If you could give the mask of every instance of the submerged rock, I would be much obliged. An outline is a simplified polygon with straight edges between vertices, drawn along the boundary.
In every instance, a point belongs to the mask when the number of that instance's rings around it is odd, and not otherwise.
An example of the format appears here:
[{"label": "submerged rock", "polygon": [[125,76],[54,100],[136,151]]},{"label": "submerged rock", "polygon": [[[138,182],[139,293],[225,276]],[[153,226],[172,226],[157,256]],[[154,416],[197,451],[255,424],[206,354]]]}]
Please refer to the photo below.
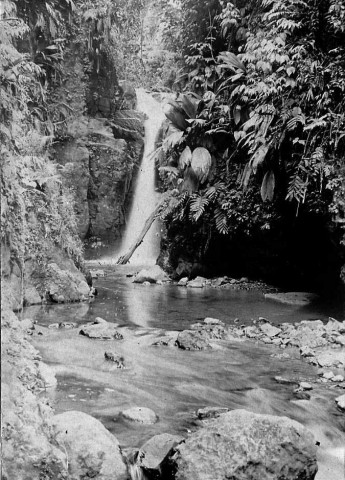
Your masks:
[{"label": "submerged rock", "polygon": [[90,338],[99,339],[115,339],[119,340],[123,339],[123,335],[117,331],[118,324],[113,324],[106,322],[100,323],[95,323],[84,326],[79,332],[80,335],[86,336]]},{"label": "submerged rock", "polygon": [[225,407],[204,407],[206,408],[198,409],[196,413],[198,418],[202,420],[202,419],[209,418],[216,418],[225,413],[229,411],[229,409]]},{"label": "submerged rock", "polygon": [[277,301],[282,303],[299,306],[303,306],[308,305],[314,301],[318,297],[315,294],[307,292],[289,292],[285,293],[266,293],[265,298]]},{"label": "submerged rock", "polygon": [[280,376],[275,376],[274,379],[277,383],[282,384],[289,385],[298,384],[298,382],[292,379]]},{"label": "submerged rock", "polygon": [[133,407],[128,409],[121,412],[122,417],[130,421],[142,424],[149,425],[156,423],[158,420],[158,418],[154,411],[148,408],[144,407]]},{"label": "submerged rock", "polygon": [[118,441],[99,421],[87,414],[76,411],[70,411],[54,416],[52,421],[54,433],[58,444],[62,446],[68,456],[69,472],[69,480],[77,480],[89,478],[96,478],[99,480],[127,480],[127,470],[122,457]]},{"label": "submerged rock", "polygon": [[112,362],[116,364],[117,368],[121,369],[125,368],[125,363],[124,357],[114,352],[110,351],[106,351],[104,354],[105,359]]},{"label": "submerged rock", "polygon": [[204,427],[192,434],[184,443],[177,446],[175,454],[164,463],[163,474],[163,479],[190,480],[224,480],[225,478],[233,480],[271,480],[275,479],[296,480],[314,480],[317,470],[315,441],[312,434],[299,423],[285,417],[255,414],[244,410],[235,410],[219,416],[219,418],[207,421]]},{"label": "submerged rock", "polygon": [[152,283],[157,283],[157,281],[163,281],[161,282],[168,281],[169,277],[160,266],[156,265],[154,265],[154,266],[148,269],[144,269],[139,272],[136,276],[133,281],[135,283],[143,283],[147,282]]}]

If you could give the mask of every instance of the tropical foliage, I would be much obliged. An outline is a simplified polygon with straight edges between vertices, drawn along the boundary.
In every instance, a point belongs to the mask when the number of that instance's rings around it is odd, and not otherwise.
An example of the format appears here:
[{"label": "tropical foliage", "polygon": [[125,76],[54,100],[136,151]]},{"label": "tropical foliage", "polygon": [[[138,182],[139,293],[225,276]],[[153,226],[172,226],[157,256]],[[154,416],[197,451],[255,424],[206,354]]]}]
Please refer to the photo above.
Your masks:
[{"label": "tropical foliage", "polygon": [[[254,227],[269,231],[277,223],[297,215],[317,215],[338,228],[345,224],[344,194],[345,146],[345,5],[344,1],[278,0],[259,0],[247,2],[237,1],[202,2],[200,9],[195,2],[179,2],[181,12],[190,5],[190,15],[200,14],[205,7],[209,16],[204,15],[204,23],[190,24],[187,35],[183,21],[177,28],[176,38],[193,38],[193,43],[181,47],[184,52],[184,68],[178,81],[183,90],[169,106],[167,116],[175,129],[162,144],[164,155],[159,155],[163,178],[180,192],[180,197],[172,201],[169,220],[213,223],[213,230],[224,234],[239,231],[250,233]],[[191,163],[191,153],[201,149],[196,170]]]},{"label": "tropical foliage", "polygon": [[[4,2],[4,9],[0,22],[0,89],[1,97],[0,120],[1,158],[1,243],[10,245],[12,260],[18,263],[23,274],[26,259],[33,257],[38,261],[43,261],[52,244],[62,247],[79,265],[82,260],[82,248],[76,232],[76,224],[72,197],[62,183],[57,168],[49,160],[48,147],[53,141],[54,125],[50,115],[47,94],[49,78],[58,68],[62,42],[58,41],[63,26],[61,8],[65,11],[71,11],[73,3],[69,0],[58,5],[54,1],[46,2],[40,10],[23,9],[23,3]],[[49,45],[40,51],[39,42],[44,33]],[[33,52],[27,47],[35,44]]]}]

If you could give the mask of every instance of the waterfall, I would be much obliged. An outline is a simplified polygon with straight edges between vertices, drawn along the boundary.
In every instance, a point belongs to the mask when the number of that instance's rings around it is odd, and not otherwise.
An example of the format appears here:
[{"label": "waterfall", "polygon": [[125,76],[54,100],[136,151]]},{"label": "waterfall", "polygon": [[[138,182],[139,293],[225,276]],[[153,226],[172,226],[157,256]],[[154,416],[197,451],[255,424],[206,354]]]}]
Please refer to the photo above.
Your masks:
[{"label": "waterfall", "polygon": [[[118,256],[123,255],[132,245],[143,228],[145,221],[153,211],[160,195],[155,191],[155,163],[152,154],[155,148],[155,140],[160,127],[165,118],[160,103],[156,101],[153,97],[140,88],[136,90],[137,96],[137,109],[145,114],[147,118],[144,123],[145,131],[145,141],[143,158],[139,170],[135,186],[132,204],[124,236]],[[147,264],[155,264],[159,252],[160,236],[158,224],[154,222],[144,239],[142,243],[135,251],[130,261],[130,264],[142,265]]]}]

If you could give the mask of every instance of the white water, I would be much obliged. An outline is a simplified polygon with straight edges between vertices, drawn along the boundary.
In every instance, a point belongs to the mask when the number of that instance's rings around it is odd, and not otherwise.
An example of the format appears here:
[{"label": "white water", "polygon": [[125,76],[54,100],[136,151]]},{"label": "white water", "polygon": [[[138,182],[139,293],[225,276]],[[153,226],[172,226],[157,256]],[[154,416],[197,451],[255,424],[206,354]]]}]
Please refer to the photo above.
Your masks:
[{"label": "white water", "polygon": [[[155,148],[155,140],[160,127],[165,118],[164,114],[159,103],[143,89],[136,90],[138,100],[137,109],[147,115],[147,119],[144,124],[145,130],[145,141],[143,158],[140,166],[134,191],[134,195],[129,217],[124,237],[119,251],[117,255],[119,257],[127,252],[132,245],[143,228],[146,220],[153,211],[158,201],[159,195],[155,190],[154,177],[155,179],[155,163],[152,154]],[[159,227],[156,220],[146,235],[142,243],[136,250],[130,260],[131,265],[155,264],[159,251],[160,236]]]}]

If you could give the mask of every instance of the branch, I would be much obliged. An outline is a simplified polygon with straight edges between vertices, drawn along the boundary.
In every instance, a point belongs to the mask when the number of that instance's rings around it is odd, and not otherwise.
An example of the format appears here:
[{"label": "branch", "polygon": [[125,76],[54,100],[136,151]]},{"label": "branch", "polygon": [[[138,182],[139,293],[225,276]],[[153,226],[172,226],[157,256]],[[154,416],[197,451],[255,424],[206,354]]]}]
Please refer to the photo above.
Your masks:
[{"label": "branch", "polygon": [[164,208],[167,201],[172,196],[172,192],[168,191],[165,195],[164,194],[162,199],[147,219],[142,230],[136,240],[129,249],[127,253],[119,258],[115,264],[124,264],[128,263],[134,252],[139,247],[154,221],[158,217],[160,213]]}]

